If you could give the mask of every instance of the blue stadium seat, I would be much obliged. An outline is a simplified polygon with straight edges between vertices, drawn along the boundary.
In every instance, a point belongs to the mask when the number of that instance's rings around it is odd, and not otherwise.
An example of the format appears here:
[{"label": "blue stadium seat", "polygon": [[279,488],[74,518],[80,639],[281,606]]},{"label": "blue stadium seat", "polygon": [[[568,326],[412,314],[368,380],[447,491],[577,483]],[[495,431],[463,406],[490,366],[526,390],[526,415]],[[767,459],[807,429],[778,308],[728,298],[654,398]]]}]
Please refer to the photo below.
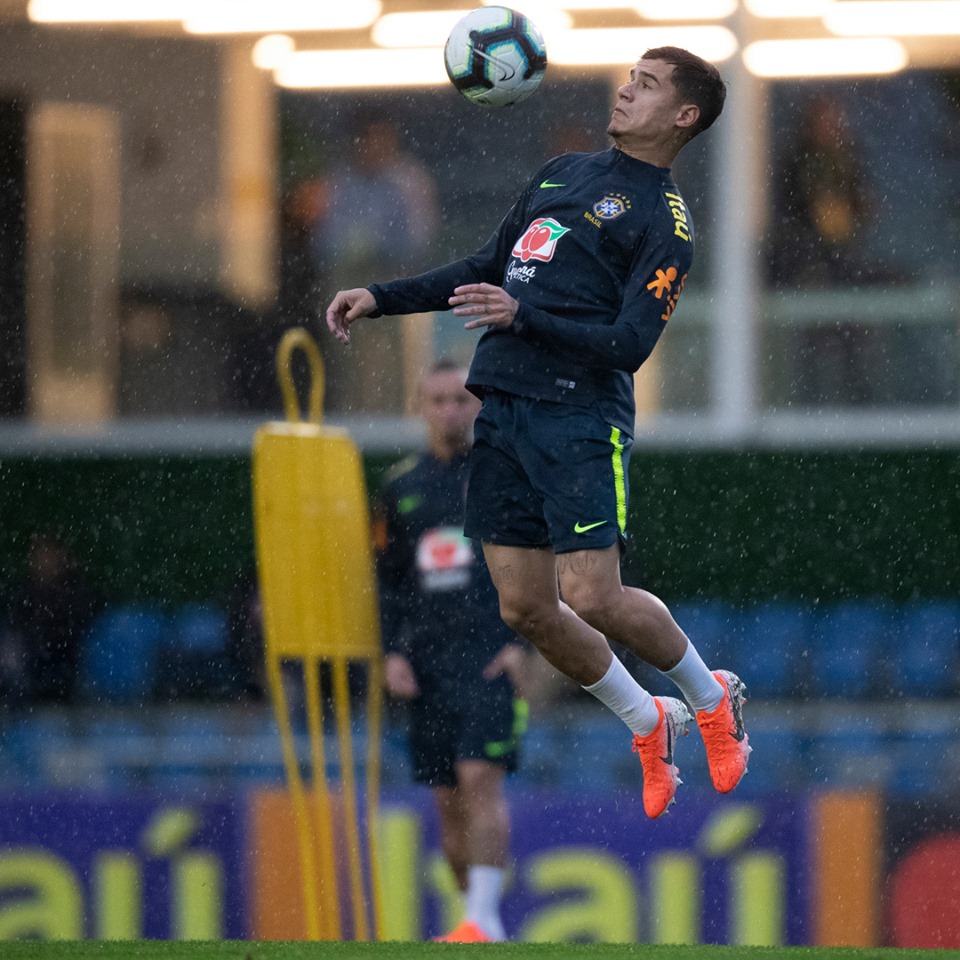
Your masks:
[{"label": "blue stadium seat", "polygon": [[724,665],[738,674],[746,684],[750,698],[786,698],[799,696],[799,666],[810,650],[812,618],[809,608],[800,603],[782,602],[771,602],[749,606],[742,611],[737,650],[730,650],[730,658]]},{"label": "blue stadium seat", "polygon": [[181,699],[208,700],[228,698],[232,690],[229,656],[229,621],[226,612],[213,603],[191,603],[183,606],[171,616],[169,635],[158,666],[157,689],[161,697],[177,700]]},{"label": "blue stadium seat", "polygon": [[[700,789],[707,790],[713,795],[713,789],[702,739],[694,722],[689,725],[688,734],[677,743],[675,753],[675,762],[680,772],[680,776],[684,785],[681,789],[691,791]],[[635,785],[639,785],[642,781],[634,780]],[[638,758],[634,757],[634,761],[638,762]]]},{"label": "blue stadium seat", "polygon": [[51,711],[26,712],[16,721],[4,727],[2,739],[4,773],[11,778],[4,782],[4,789],[8,791],[13,789],[18,779],[27,783],[43,782],[49,771],[48,757],[52,754],[69,755],[74,747],[69,713],[61,710]]},{"label": "blue stadium seat", "polygon": [[908,797],[949,795],[954,789],[956,776],[947,759],[956,748],[957,737],[953,729],[933,726],[929,730],[917,729],[904,732],[892,746],[894,769],[891,788],[898,795]]},{"label": "blue stadium seat", "polygon": [[564,775],[565,747],[562,745],[558,726],[554,724],[534,724],[524,739],[518,780],[526,786],[554,787],[561,781]]},{"label": "blue stadium seat", "polygon": [[766,792],[793,789],[804,786],[806,774],[803,763],[805,740],[798,731],[789,727],[775,728],[764,726],[749,728],[749,716],[747,717],[750,742],[754,749],[748,764],[748,772],[737,789],[739,794],[761,794]]},{"label": "blue stadium seat", "polygon": [[863,698],[883,692],[895,618],[894,612],[882,601],[840,601],[824,609],[816,619],[813,636],[810,684],[812,694],[828,697],[846,697]]},{"label": "blue stadium seat", "polygon": [[905,605],[902,609],[898,634],[891,647],[891,684],[895,690],[911,697],[946,697],[958,694],[958,675],[960,671],[960,601],[917,601]]},{"label": "blue stadium seat", "polygon": [[148,699],[152,689],[156,657],[164,636],[165,626],[164,617],[157,608],[143,603],[113,607],[102,612],[91,627],[82,656],[81,672],[87,698],[98,702],[124,704],[142,702]]},{"label": "blue stadium seat", "polygon": [[732,652],[740,646],[738,634],[741,619],[737,610],[729,603],[718,600],[679,601],[670,605],[671,613],[678,624],[691,640],[706,663],[715,669],[726,664]]},{"label": "blue stadium seat", "polygon": [[624,781],[636,783],[640,781],[640,770],[637,757],[631,753],[631,734],[625,725],[609,711],[598,709],[578,714],[575,720],[565,732],[564,742],[560,749],[563,765],[560,771],[560,786],[572,790],[588,790],[595,791],[612,790],[622,785]]},{"label": "blue stadium seat", "polygon": [[847,716],[836,714],[832,718],[824,717],[823,728],[811,737],[806,756],[806,771],[812,785],[818,784],[838,789],[884,788],[888,784],[892,770],[890,739],[880,722],[871,715],[859,716],[855,713]]},{"label": "blue stadium seat", "polygon": [[190,653],[205,656],[222,654],[226,649],[228,637],[228,620],[225,611],[213,604],[199,603],[192,603],[184,606],[175,612],[171,619],[171,636],[173,646]]}]

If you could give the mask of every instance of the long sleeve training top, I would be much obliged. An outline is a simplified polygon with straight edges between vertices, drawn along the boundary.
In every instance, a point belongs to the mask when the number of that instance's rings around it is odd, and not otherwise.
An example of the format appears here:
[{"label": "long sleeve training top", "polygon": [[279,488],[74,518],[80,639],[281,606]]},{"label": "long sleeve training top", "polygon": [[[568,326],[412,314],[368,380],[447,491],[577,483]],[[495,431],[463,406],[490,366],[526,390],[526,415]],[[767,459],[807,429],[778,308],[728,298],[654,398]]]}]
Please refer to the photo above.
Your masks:
[{"label": "long sleeve training top", "polygon": [[611,149],[596,153],[564,154],[549,161],[537,172],[485,245],[474,254],[415,277],[371,285],[380,315],[447,310],[455,286],[485,282],[503,287],[520,305],[509,329],[488,328],[477,344],[466,386],[479,395],[490,390],[599,409],[609,423],[633,434],[635,407],[632,375],[650,354],[675,307],[693,260],[694,224],[670,172]]}]

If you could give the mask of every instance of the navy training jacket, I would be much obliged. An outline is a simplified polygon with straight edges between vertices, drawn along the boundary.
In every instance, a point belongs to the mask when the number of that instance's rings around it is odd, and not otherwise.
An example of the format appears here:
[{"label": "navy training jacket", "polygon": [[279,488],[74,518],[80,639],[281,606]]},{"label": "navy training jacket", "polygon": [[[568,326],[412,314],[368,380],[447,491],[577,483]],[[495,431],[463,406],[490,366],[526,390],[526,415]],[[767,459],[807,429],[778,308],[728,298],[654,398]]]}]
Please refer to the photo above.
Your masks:
[{"label": "navy training jacket", "polygon": [[474,254],[418,276],[370,286],[381,315],[450,310],[448,299],[457,285],[485,282],[501,286],[520,303],[513,325],[505,330],[490,328],[479,338],[466,386],[479,395],[490,389],[546,400],[596,408],[609,423],[633,435],[635,416],[633,374],[650,354],[675,307],[692,262],[694,245],[693,222],[670,172],[611,149],[595,153],[564,154],[547,162],[535,175],[485,245]]}]

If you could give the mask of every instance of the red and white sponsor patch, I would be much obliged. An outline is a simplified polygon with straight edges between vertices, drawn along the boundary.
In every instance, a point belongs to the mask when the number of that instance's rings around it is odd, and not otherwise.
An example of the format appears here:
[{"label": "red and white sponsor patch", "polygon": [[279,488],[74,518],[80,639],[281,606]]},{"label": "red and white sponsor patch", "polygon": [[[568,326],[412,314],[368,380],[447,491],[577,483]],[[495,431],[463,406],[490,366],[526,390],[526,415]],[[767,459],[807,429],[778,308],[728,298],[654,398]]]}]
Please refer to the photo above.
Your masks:
[{"label": "red and white sponsor patch", "polygon": [[516,242],[512,251],[512,256],[517,257],[524,263],[532,259],[546,262],[551,260],[554,254],[558,240],[570,230],[551,218],[539,218],[534,220]]}]

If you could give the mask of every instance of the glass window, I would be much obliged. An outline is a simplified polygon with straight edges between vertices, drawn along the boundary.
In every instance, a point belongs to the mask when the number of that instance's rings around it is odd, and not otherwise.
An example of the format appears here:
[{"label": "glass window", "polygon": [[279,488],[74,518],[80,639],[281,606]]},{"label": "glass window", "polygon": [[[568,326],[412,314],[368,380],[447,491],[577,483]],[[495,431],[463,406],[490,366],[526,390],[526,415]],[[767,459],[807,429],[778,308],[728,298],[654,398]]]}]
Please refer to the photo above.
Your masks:
[{"label": "glass window", "polygon": [[[568,150],[601,150],[609,143],[604,133],[612,101],[610,85],[604,80],[566,80],[541,87],[533,101],[501,110],[486,110],[467,103],[455,91],[281,94],[281,172],[284,201],[282,309],[293,323],[313,314],[337,290],[418,272],[473,252],[486,240],[536,169],[550,157]],[[478,332],[468,331],[451,315],[389,320],[362,329],[346,354],[320,334],[328,369],[328,408],[333,412],[359,411],[395,413],[407,408],[418,373],[436,355],[469,360]]]},{"label": "glass window", "polygon": [[763,401],[769,408],[956,404],[960,361],[955,297],[960,231],[960,202],[954,187],[960,180],[960,142],[955,135],[960,119],[960,75],[914,71],[888,78],[840,82],[777,82],[771,87],[771,140],[770,217],[763,250],[768,289],[762,315]]}]

